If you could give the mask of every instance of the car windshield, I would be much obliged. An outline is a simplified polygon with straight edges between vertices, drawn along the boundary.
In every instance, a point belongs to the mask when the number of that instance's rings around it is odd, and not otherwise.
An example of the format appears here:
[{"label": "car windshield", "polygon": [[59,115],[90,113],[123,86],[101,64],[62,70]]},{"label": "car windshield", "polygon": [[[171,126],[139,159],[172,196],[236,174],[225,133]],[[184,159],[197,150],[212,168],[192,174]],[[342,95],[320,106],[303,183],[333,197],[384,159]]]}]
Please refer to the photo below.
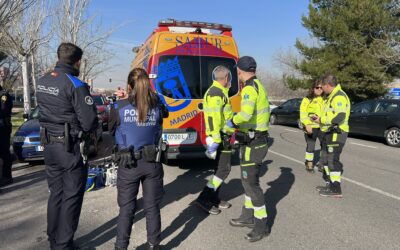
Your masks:
[{"label": "car windshield", "polygon": [[229,90],[229,96],[232,96],[238,93],[239,85],[238,87],[237,72],[235,68],[234,69],[235,61],[230,58],[199,56],[186,56],[166,55],[159,58],[156,86],[157,91],[163,95],[175,99],[202,99],[205,93],[213,81],[213,72],[216,67],[220,65],[227,67],[230,71],[231,86]]},{"label": "car windshield", "polygon": [[103,96],[96,95],[98,96],[92,96],[94,101],[95,105],[104,105],[104,101],[102,97]]}]

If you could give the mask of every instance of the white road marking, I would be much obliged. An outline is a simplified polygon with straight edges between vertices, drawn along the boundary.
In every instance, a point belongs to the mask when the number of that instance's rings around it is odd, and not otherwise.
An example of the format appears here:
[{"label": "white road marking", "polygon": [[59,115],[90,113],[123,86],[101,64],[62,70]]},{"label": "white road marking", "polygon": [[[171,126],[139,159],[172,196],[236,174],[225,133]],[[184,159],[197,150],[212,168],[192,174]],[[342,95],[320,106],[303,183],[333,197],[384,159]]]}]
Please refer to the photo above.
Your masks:
[{"label": "white road marking", "polygon": [[[370,186],[354,180],[350,179],[351,178],[342,177],[342,179],[352,183],[359,186],[370,190],[396,200],[399,200],[400,202],[400,197],[397,196],[379,189]],[[270,150],[268,151],[270,152],[277,155],[292,161],[298,163],[302,165],[304,165],[304,162],[298,160],[280,153]]]},{"label": "white road marking", "polygon": [[298,130],[286,129],[284,130],[297,133],[300,132]]},{"label": "white road marking", "polygon": [[358,143],[352,142],[349,143],[355,145],[356,145],[369,148],[377,149],[377,147],[373,146],[366,145]]}]

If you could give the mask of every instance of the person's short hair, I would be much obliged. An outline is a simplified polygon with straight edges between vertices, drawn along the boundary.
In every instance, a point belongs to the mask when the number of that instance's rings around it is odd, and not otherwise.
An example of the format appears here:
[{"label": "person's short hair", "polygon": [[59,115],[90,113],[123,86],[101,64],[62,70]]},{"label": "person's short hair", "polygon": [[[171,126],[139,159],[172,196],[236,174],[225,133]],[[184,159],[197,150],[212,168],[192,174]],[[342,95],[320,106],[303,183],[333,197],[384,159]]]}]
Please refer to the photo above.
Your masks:
[{"label": "person's short hair", "polygon": [[321,85],[327,85],[327,84],[331,86],[335,86],[337,85],[337,81],[335,76],[334,75],[330,73],[327,73],[321,77],[320,81]]},{"label": "person's short hair", "polygon": [[75,45],[76,44],[68,43],[61,43],[58,48],[57,50],[57,54],[59,62],[66,63],[64,64],[72,65],[81,60],[83,53],[82,49]]},{"label": "person's short hair", "polygon": [[222,65],[217,66],[214,70],[213,73],[213,75],[215,80],[224,80],[225,77],[229,75],[230,70],[226,67]]}]

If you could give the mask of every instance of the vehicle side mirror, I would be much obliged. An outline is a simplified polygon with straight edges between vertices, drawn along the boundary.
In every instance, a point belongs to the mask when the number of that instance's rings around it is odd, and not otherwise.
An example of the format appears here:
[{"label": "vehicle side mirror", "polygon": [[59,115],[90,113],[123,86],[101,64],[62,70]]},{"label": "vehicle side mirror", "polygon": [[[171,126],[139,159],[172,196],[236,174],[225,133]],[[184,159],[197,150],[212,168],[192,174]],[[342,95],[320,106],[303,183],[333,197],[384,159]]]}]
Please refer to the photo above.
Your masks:
[{"label": "vehicle side mirror", "polygon": [[29,119],[29,114],[23,114],[23,118],[25,119]]}]

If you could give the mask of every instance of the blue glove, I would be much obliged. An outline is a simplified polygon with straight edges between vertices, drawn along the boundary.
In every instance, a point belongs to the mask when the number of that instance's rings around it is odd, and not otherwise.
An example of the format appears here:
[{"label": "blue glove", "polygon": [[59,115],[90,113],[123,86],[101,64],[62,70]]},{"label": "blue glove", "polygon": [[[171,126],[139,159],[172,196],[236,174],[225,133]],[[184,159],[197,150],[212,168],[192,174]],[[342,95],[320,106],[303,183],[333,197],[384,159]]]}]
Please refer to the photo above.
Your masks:
[{"label": "blue glove", "polygon": [[235,128],[236,127],[234,123],[233,124],[233,119],[231,119],[227,121],[226,125],[231,128]]},{"label": "blue glove", "polygon": [[217,150],[219,146],[219,144],[214,142],[210,145],[208,146],[207,147],[207,151],[210,155],[211,154],[217,151]]}]

